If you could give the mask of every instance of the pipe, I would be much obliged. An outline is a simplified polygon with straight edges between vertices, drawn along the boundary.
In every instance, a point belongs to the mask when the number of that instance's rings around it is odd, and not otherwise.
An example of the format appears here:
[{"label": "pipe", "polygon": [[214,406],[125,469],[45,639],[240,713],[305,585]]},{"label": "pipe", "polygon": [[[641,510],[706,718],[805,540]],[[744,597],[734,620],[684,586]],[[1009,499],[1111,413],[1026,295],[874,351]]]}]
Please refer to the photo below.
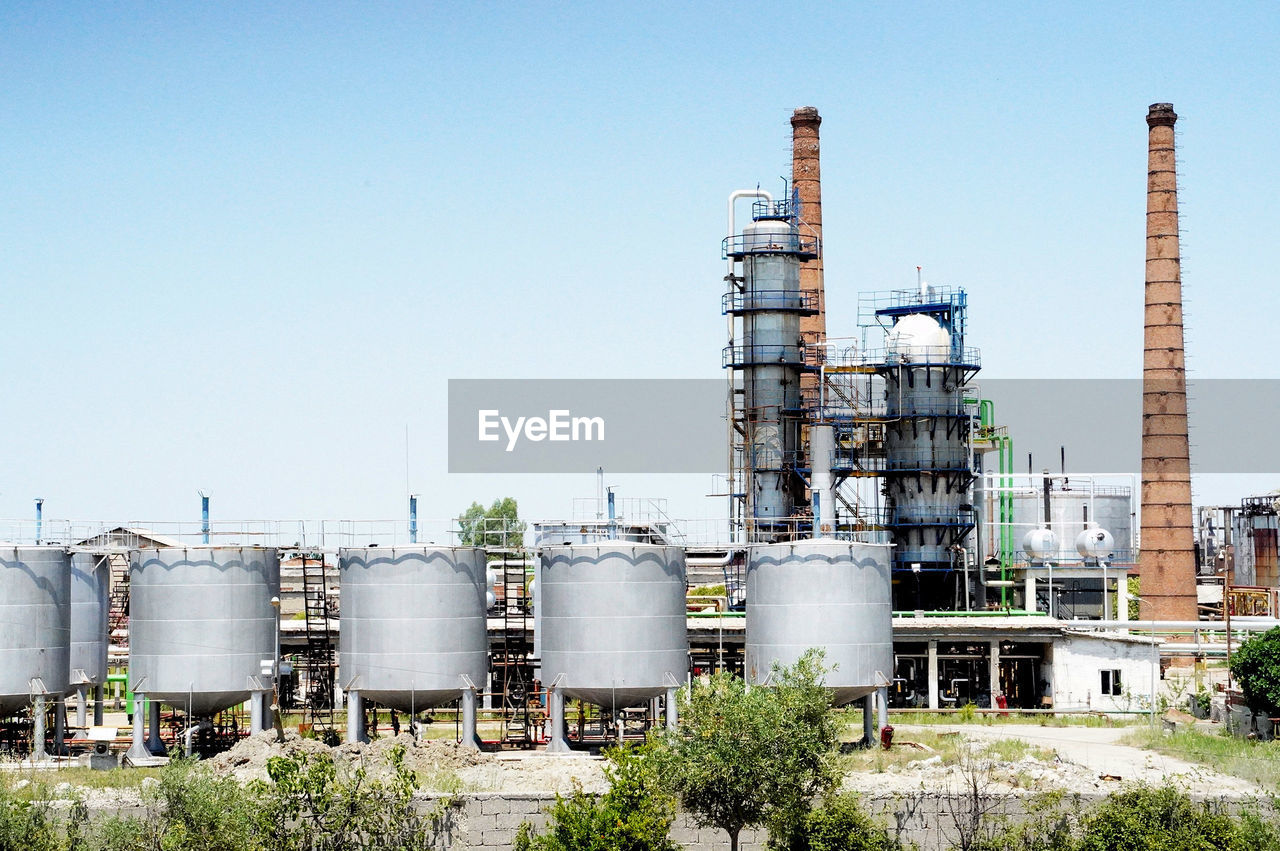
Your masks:
[{"label": "pipe", "polygon": [[677,688],[672,687],[667,689],[666,693],[665,716],[666,727],[668,731],[675,732],[678,722],[678,711]]},{"label": "pipe", "polygon": [[616,513],[615,496],[613,488],[609,487],[607,490],[607,505],[609,525],[608,527],[610,540],[616,539],[617,535]]},{"label": "pipe", "polygon": [[417,517],[417,498],[416,494],[409,494],[409,534],[411,543],[417,543],[418,528]]},{"label": "pipe", "polygon": [[[736,202],[741,199],[749,197],[756,198],[761,198],[769,202],[774,200],[772,194],[765,190],[757,188],[753,189],[741,189],[731,192],[728,199],[728,231],[730,239],[736,236]],[[728,260],[728,275],[733,276],[734,261],[731,256]]]},{"label": "pipe", "polygon": [[94,708],[93,717],[95,726],[103,726],[104,718],[104,704],[105,690],[103,685],[100,684],[94,687]]},{"label": "pipe", "polygon": [[813,534],[815,538],[824,536],[835,529],[835,505],[834,482],[831,470],[835,452],[835,441],[832,426],[828,424],[815,424],[810,426],[809,434],[812,471],[812,486],[814,525]]},{"label": "pipe", "polygon": [[[737,497],[734,492],[735,482],[735,451],[731,433],[728,442],[728,476],[726,486],[728,505],[727,515],[730,520],[730,537],[732,542],[734,534],[742,534],[746,530],[740,530],[733,525],[734,511]],[[739,199],[748,197],[759,198],[772,202],[774,197],[768,192],[757,188],[736,190],[730,193],[728,200],[728,228],[730,240],[736,235],[736,203]],[[726,421],[732,431],[734,421],[735,399],[734,369],[726,370],[727,391],[726,398]],[[728,345],[731,351],[735,343],[735,319],[732,313],[726,314]],[[727,270],[726,279],[730,292],[735,288],[734,259],[730,255],[727,259]],[[742,519],[743,523],[747,522],[747,512],[743,512]],[[603,483],[602,467],[599,472]]]},{"label": "pipe", "polygon": [[35,498],[36,514],[36,531],[35,536],[37,545],[41,544],[42,540],[42,516],[43,498]]},{"label": "pipe", "polygon": [[202,512],[202,542],[207,545],[210,541],[209,496],[203,492],[198,492],[201,498]]}]

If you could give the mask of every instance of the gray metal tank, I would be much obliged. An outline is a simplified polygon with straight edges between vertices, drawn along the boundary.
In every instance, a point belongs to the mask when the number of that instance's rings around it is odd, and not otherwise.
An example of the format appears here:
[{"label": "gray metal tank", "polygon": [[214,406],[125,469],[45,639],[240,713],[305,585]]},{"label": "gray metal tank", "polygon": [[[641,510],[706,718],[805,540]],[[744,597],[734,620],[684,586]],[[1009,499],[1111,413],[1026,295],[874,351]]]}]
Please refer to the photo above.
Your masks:
[{"label": "gray metal tank", "polygon": [[207,716],[247,700],[252,692],[270,688],[270,677],[262,674],[262,661],[274,659],[277,649],[277,611],[269,602],[280,593],[279,557],[275,548],[218,546],[139,549],[130,554],[130,655],[129,682],[131,690],[197,716]]},{"label": "gray metal tank", "polygon": [[893,670],[891,586],[890,569],[892,545],[859,543],[830,539],[815,539],[750,547],[747,577],[745,671],[749,684],[765,685],[773,664],[791,665],[812,647],[825,651],[824,665],[835,668],[826,675],[826,685],[833,690],[833,705],[845,705],[889,683]]},{"label": "gray metal tank", "polygon": [[345,548],[338,553],[341,585],[340,684],[346,691],[358,691],[363,698],[403,711],[420,710],[459,698],[464,690],[464,676],[483,691],[488,672],[486,604],[487,580],[485,552],[477,547],[397,546],[393,547]]},{"label": "gray metal tank", "polygon": [[537,583],[541,620],[542,683],[547,686],[560,686],[564,694],[614,711],[639,704],[685,682],[689,666],[686,615],[686,564],[682,548],[610,541],[591,544],[549,547],[542,549]]},{"label": "gray metal tank", "polygon": [[71,562],[66,548],[50,546],[0,547],[0,715],[11,715],[29,705],[35,693],[62,696],[69,689]]},{"label": "gray metal tank", "polygon": [[71,558],[70,684],[72,688],[81,685],[100,685],[105,683],[108,671],[110,587],[110,561],[107,555],[88,553],[74,553]]}]

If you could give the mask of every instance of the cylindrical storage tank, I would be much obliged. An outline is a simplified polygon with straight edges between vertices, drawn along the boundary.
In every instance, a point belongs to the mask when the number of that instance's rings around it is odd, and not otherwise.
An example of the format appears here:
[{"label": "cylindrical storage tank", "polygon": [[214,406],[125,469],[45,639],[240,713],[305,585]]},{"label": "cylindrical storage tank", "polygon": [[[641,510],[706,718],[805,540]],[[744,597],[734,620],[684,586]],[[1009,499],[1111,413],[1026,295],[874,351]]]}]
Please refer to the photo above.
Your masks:
[{"label": "cylindrical storage tank", "polygon": [[338,553],[341,585],[340,684],[345,691],[358,691],[366,699],[409,713],[459,698],[465,687],[464,676],[483,691],[488,671],[486,605],[487,579],[486,560],[483,548],[420,546],[345,548]]},{"label": "cylindrical storage tank", "polygon": [[73,689],[81,684],[101,685],[105,683],[108,671],[110,588],[110,561],[107,555],[88,553],[75,553],[71,557],[70,685]]},{"label": "cylindrical storage tank", "polygon": [[17,547],[0,547],[0,715],[11,715],[29,705],[33,696],[40,694],[61,696],[68,690],[71,610],[71,557],[64,548],[47,546]]},{"label": "cylindrical storage tank", "polygon": [[890,566],[892,545],[818,539],[750,547],[747,581],[745,671],[749,684],[766,685],[773,663],[790,666],[812,647],[825,651],[826,686],[833,690],[833,705],[844,705],[888,684],[893,674],[892,619]]},{"label": "cylindrical storage tank", "polygon": [[277,652],[277,611],[270,602],[280,594],[279,558],[275,548],[218,546],[139,549],[130,554],[130,655],[129,684],[132,691],[198,716],[207,716],[247,700],[253,691],[270,689],[272,681],[262,673],[263,660],[274,660]]},{"label": "cylindrical storage tank", "polygon": [[[1053,560],[1057,563],[1077,563],[1082,559],[1074,546],[1075,538],[1092,523],[1112,533],[1115,541],[1115,560],[1124,561],[1132,558],[1132,500],[1129,488],[1109,487],[1097,489],[1091,494],[1087,486],[1078,490],[1053,489],[1050,493],[1050,528],[1056,533],[1059,550]],[[1012,494],[1016,537],[1021,537],[1029,530],[1044,525],[1043,490],[1037,487],[1016,491]]]},{"label": "cylindrical storage tank", "polygon": [[636,705],[686,682],[688,667],[686,608],[686,563],[682,548],[610,541],[584,545],[543,548],[537,581],[541,631],[542,683],[549,687],[560,686],[565,695],[612,710]]}]

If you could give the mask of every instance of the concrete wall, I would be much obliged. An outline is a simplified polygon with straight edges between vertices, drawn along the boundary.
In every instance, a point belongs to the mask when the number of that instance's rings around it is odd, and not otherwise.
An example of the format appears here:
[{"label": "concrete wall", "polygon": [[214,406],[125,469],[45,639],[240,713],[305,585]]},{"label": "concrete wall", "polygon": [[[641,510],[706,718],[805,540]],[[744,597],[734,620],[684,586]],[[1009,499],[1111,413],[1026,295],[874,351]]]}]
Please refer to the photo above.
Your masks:
[{"label": "concrete wall", "polygon": [[[461,851],[465,849],[510,850],[521,822],[528,821],[541,828],[547,821],[545,810],[554,803],[554,795],[478,794],[459,797],[435,847],[441,851]],[[920,792],[903,795],[863,796],[863,806],[894,834],[907,843],[913,843],[922,851],[947,851],[957,845],[957,822],[966,823],[972,804],[966,797]],[[688,815],[681,813],[669,833],[672,839],[685,848],[701,851],[729,851],[727,835],[716,829],[697,826]],[[1017,821],[1025,817],[1029,799],[1009,798],[996,801],[983,801],[982,808]],[[761,830],[745,832],[740,836],[740,851],[763,851],[766,846],[766,833]],[[1101,797],[1081,798],[1081,806],[1089,806]]]},{"label": "concrete wall", "polygon": [[[1158,652],[1154,645],[1144,641],[1097,637],[1080,634],[1065,636],[1054,643],[1052,663],[1054,706],[1059,709],[1090,709],[1100,711],[1149,709],[1152,692],[1153,670],[1156,678],[1155,687],[1158,696],[1160,687],[1159,678]],[[1101,691],[1101,671],[1117,669],[1121,672],[1121,696],[1104,695]]]}]

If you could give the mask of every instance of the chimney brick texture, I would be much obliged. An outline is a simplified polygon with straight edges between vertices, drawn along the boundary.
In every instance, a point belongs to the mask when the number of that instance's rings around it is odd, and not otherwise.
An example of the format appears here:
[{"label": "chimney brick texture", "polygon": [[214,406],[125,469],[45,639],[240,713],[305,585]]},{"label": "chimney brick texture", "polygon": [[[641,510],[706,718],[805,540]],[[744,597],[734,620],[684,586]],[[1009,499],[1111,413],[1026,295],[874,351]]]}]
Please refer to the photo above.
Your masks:
[{"label": "chimney brick texture", "polygon": [[1140,586],[1141,620],[1196,620],[1197,609],[1187,417],[1174,125],[1177,118],[1170,103],[1152,104],[1147,119],[1149,130],[1143,382]]},{"label": "chimney brick texture", "polygon": [[[792,182],[800,201],[800,212],[805,236],[816,235],[820,241],[822,234],[822,207],[821,202],[819,129],[821,118],[816,107],[802,107],[795,110],[791,119],[793,131],[793,149]],[[802,263],[800,270],[800,287],[803,293],[815,293],[819,312],[813,316],[801,316],[800,323],[802,341],[807,344],[819,344],[825,341],[825,305],[823,259],[820,252],[818,258]]]}]

